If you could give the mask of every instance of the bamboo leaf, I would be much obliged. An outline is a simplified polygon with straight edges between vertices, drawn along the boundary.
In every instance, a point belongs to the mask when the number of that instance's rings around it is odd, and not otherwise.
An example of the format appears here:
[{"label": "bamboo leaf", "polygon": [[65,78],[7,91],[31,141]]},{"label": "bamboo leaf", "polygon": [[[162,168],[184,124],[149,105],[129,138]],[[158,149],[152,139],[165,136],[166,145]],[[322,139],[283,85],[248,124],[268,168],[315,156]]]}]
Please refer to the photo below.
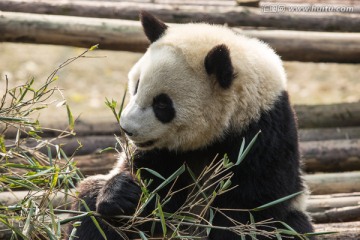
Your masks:
[{"label": "bamboo leaf", "polygon": [[185,170],[185,165],[182,165],[181,167],[170,176],[156,188],[153,192],[154,193],[158,192],[160,190],[171,182],[176,178],[182,174]]},{"label": "bamboo leaf", "polygon": [[9,228],[14,232],[15,232],[15,234],[19,236],[23,239],[25,240],[29,239],[28,237],[23,234],[20,230],[21,229],[19,229],[15,227],[10,224],[9,223],[7,220],[2,217],[0,217],[0,222],[1,222]]},{"label": "bamboo leaf", "polygon": [[163,233],[163,237],[166,237],[167,229],[164,215],[161,204],[160,203],[159,199],[157,199],[158,204],[157,204],[159,216],[160,216],[161,224]]},{"label": "bamboo leaf", "polygon": [[142,231],[139,231],[139,234],[142,240],[148,240],[148,239]]},{"label": "bamboo leaf", "polygon": [[244,147],[243,147],[245,140],[243,140],[242,145],[240,149],[238,158],[236,163],[235,164],[235,165],[239,165],[245,158],[248,153],[258,137],[258,136],[261,132],[260,130],[253,138],[249,144],[246,148],[247,149],[243,150]]},{"label": "bamboo leaf", "polygon": [[89,51],[92,51],[98,48],[99,46],[99,44],[98,44],[91,46],[89,49]]},{"label": "bamboo leaf", "polygon": [[166,180],[162,175],[155,171],[151,169],[147,168],[140,168],[146,170],[147,171],[153,175],[165,181]]},{"label": "bamboo leaf", "polygon": [[287,200],[295,197],[303,193],[303,191],[302,191],[295,193],[284,197],[271,202],[255,208],[251,210],[254,211],[260,211],[272,206],[278,204]]},{"label": "bamboo leaf", "polygon": [[123,108],[125,102],[125,98],[127,93],[127,89],[125,89],[121,103],[117,118],[120,119],[120,118]]},{"label": "bamboo leaf", "polygon": [[74,130],[74,126],[75,124],[74,119],[72,113],[68,104],[66,104],[67,113],[68,117],[68,122],[70,130]]},{"label": "bamboo leaf", "polygon": [[90,208],[89,208],[84,200],[81,200],[81,202],[85,208],[93,222],[96,227],[104,239],[107,240],[107,238],[104,232],[99,224],[97,220],[94,216],[90,215],[89,213],[91,213],[91,212]]}]

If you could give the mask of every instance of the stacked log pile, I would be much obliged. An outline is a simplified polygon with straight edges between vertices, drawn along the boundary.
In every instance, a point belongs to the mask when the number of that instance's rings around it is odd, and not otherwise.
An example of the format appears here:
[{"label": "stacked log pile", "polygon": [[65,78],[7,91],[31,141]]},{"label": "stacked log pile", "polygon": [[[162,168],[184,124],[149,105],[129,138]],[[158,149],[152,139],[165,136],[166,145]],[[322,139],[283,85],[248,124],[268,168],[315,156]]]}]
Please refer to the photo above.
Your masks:
[{"label": "stacked log pile", "polygon": [[[168,22],[175,23],[204,21],[221,24],[227,24],[243,34],[259,38],[270,44],[284,60],[323,62],[360,63],[360,14],[325,13],[321,14],[300,13],[296,14],[284,12],[276,14],[266,14],[258,8],[234,7],[235,1],[175,1],[171,4],[161,0],[159,4],[152,4],[145,0],[111,2],[70,1],[1,0],[0,5],[0,41],[36,43],[43,44],[56,44],[86,47],[99,43],[102,49],[121,50],[140,52],[144,51],[148,44],[137,21],[139,10],[148,10]],[[303,106],[295,106],[299,123],[300,148],[304,164],[305,177],[311,192],[308,209],[315,223],[317,231],[339,231],[340,233],[324,237],[323,239],[360,239],[360,174],[360,102],[329,105]],[[91,123],[83,121],[76,124],[77,137],[55,140],[63,145],[63,149],[69,156],[79,147],[79,140],[83,146],[76,154],[75,160],[85,176],[109,172],[116,160],[115,152],[97,153],[102,149],[115,146],[116,141],[114,135],[120,133],[116,122],[99,122]],[[56,137],[56,132],[46,129],[42,136],[50,140]],[[8,203],[15,201],[10,195],[1,193],[0,201]],[[65,129],[65,124],[58,123],[47,127],[51,129]],[[10,129],[4,139],[14,139],[17,133]],[[26,193],[18,191],[15,195],[19,200]],[[35,146],[36,142],[28,141],[29,146]]]}]

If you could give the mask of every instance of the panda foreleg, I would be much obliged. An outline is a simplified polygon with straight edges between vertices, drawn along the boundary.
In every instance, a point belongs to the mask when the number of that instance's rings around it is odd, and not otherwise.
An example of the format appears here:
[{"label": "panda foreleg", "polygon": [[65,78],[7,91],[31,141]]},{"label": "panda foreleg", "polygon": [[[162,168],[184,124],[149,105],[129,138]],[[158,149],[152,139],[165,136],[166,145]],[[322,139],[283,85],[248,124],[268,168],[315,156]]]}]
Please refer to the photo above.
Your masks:
[{"label": "panda foreleg", "polygon": [[[77,189],[79,192],[79,198],[83,200],[88,208],[92,211],[96,211],[96,200],[100,191],[106,183],[107,177],[106,175],[97,175],[85,179],[80,183]],[[93,221],[90,217],[86,217],[81,220],[81,225],[77,227],[75,234],[75,239],[83,240],[92,239],[103,239],[99,231],[96,227]],[[109,239],[114,239],[116,235],[119,240],[118,234],[113,230],[99,218],[96,218],[101,227],[104,231]],[[79,211],[87,211],[86,207],[80,201],[76,201],[72,207],[72,210]],[[68,233],[68,237],[69,237],[73,229],[69,225]],[[113,236],[113,238],[110,237]]]},{"label": "panda foreleg", "polygon": [[135,211],[139,201],[141,194],[141,190],[135,179],[131,175],[129,172],[122,172],[117,174],[107,181],[106,184],[100,191],[96,201],[96,211],[102,215],[106,216],[127,215],[133,215]]}]

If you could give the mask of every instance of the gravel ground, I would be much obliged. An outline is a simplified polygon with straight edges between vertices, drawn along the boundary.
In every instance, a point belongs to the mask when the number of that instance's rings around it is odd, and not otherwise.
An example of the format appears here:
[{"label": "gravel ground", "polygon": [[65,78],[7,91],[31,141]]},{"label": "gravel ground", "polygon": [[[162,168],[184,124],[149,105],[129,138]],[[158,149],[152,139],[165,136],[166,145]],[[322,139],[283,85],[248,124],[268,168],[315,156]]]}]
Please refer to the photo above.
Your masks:
[{"label": "gravel ground", "polygon": [[[138,60],[141,54],[126,52],[96,50],[88,53],[89,58],[83,58],[78,60],[65,68],[58,73],[59,79],[56,85],[62,89],[63,95],[68,101],[75,117],[81,115],[81,119],[92,120],[113,119],[111,111],[104,105],[105,97],[120,101],[126,86],[127,74],[132,65]],[[328,104],[340,102],[352,102],[360,100],[360,65],[352,64],[304,63],[294,62],[285,62],[285,66],[288,76],[288,88],[293,104]],[[0,92],[1,96],[5,87],[5,75],[7,75],[11,86],[19,85],[34,77],[39,85],[60,64],[70,58],[80,54],[85,50],[79,48],[59,46],[6,43],[0,43]],[[56,108],[52,106],[49,110],[41,111],[40,120],[55,121],[59,119],[66,119],[66,112],[64,108]]]}]

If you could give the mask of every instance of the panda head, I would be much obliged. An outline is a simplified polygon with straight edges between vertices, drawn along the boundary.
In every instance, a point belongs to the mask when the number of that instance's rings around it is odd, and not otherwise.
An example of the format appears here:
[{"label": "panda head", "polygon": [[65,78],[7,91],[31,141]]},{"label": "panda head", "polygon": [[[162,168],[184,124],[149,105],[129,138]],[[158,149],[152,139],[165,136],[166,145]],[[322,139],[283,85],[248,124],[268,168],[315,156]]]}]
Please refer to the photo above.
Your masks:
[{"label": "panda head", "polygon": [[237,35],[224,27],[205,24],[186,24],[169,27],[158,19],[146,12],[141,12],[141,21],[145,34],[151,43],[145,54],[134,66],[129,73],[129,85],[130,101],[122,113],[120,124],[127,136],[137,148],[147,150],[156,148],[183,151],[198,149],[206,146],[222,138],[228,133],[234,131],[239,132],[247,126],[251,121],[255,121],[259,118],[261,110],[270,109],[285,85],[285,77],[280,60],[274,52],[264,44],[256,40]]}]

